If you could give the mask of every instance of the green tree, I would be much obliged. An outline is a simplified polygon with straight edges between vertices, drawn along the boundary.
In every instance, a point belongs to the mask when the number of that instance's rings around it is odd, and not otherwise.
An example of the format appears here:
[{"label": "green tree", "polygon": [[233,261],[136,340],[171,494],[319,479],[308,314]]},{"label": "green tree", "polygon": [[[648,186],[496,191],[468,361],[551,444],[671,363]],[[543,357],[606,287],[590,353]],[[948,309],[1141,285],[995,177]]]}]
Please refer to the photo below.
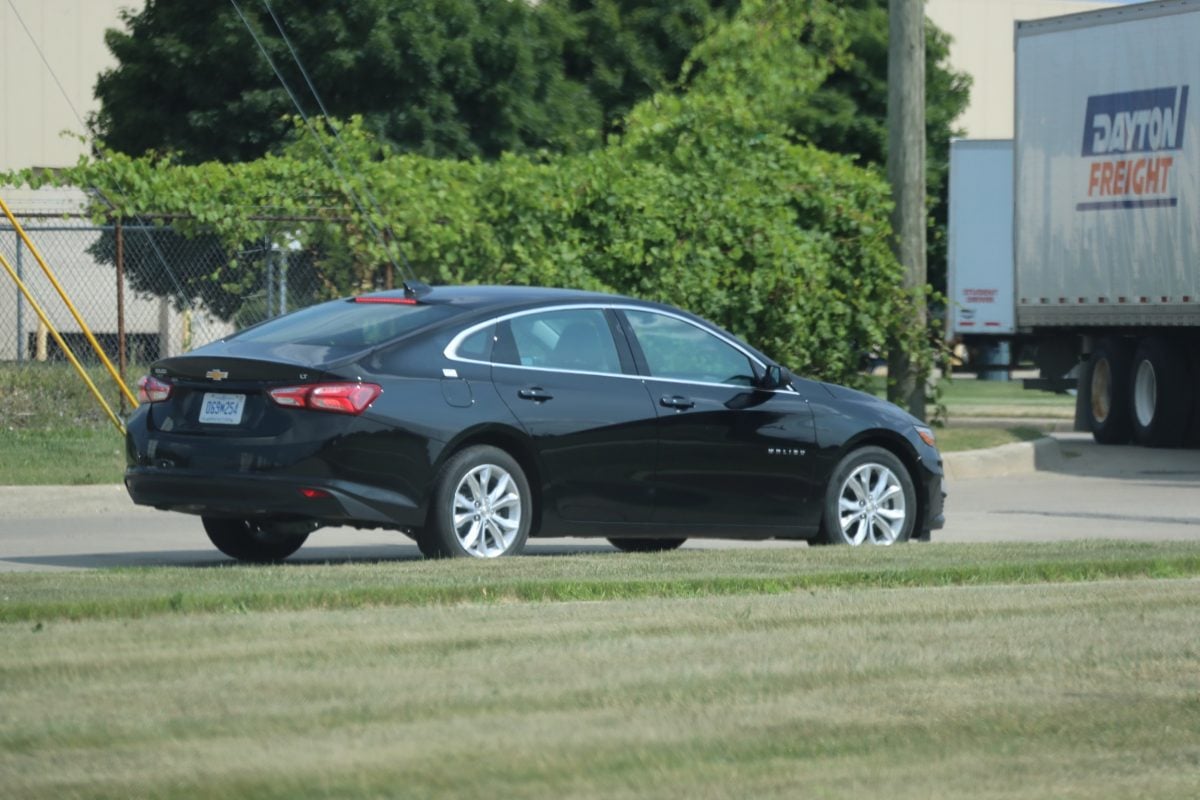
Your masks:
[{"label": "green tree", "polygon": [[[852,155],[865,164],[883,165],[886,161],[887,133],[886,121],[888,38],[887,0],[842,0],[849,55],[788,122],[799,135],[822,149]],[[929,278],[936,289],[945,290],[947,198],[950,138],[956,134],[952,123],[968,105],[970,77],[951,69],[948,63],[950,36],[926,20],[926,76],[927,186],[931,201],[931,225],[928,238]]]},{"label": "green tree", "polygon": [[[340,125],[339,170],[327,164],[314,137],[291,137],[288,144],[253,161],[189,165],[151,154],[135,157],[115,152],[61,171],[0,176],[6,182],[55,183],[95,188],[96,214],[126,218],[156,210],[176,217],[176,230],[187,237],[214,236],[231,256],[183,286],[161,286],[156,274],[145,275],[145,289],[245,317],[254,310],[237,304],[261,286],[262,271],[247,243],[277,242],[279,233],[300,243],[317,295],[337,296],[387,285],[401,251],[419,277],[435,283],[517,283],[605,289],[679,304],[731,328],[803,373],[848,383],[858,383],[860,358],[895,340],[918,361],[929,349],[926,335],[908,325],[911,305],[925,297],[902,290],[903,272],[889,248],[890,191],[877,171],[856,166],[851,158],[798,142],[789,125],[833,72],[848,63],[843,9],[829,0],[744,0],[736,15],[696,46],[681,67],[677,85],[637,104],[626,117],[624,131],[596,149],[574,154],[504,154],[492,161],[443,159],[394,151],[355,116]],[[267,206],[307,216],[279,232],[277,222],[241,212]],[[354,203],[355,187],[369,187],[379,205]],[[320,121],[318,138],[333,149],[328,126]],[[159,265],[147,260],[137,266],[153,273]]]},{"label": "green tree", "polygon": [[567,77],[584,84],[603,109],[605,131],[623,129],[623,118],[637,103],[654,93],[669,90],[676,84],[685,61],[692,49],[719,25],[728,21],[740,5],[740,0],[678,0],[668,3],[657,0],[544,0],[542,7],[556,10],[569,20],[571,33],[564,48],[564,61]]},{"label": "green tree", "polygon": [[[509,0],[357,0],[350,4],[316,0],[275,0],[270,4],[333,117],[362,116],[368,131],[400,150],[435,157],[494,158],[503,152],[574,152],[598,146],[635,103],[673,84],[689,51],[738,5],[738,0],[685,0],[667,5],[653,0],[548,0],[539,4]],[[119,64],[99,77],[95,92],[102,106],[92,120],[92,131],[113,150],[136,155],[151,150],[176,153],[184,163],[251,160],[279,146],[288,134],[295,109],[229,0],[147,0],[141,11],[124,13],[125,30],[109,30],[106,41]],[[309,115],[320,112],[262,0],[243,0],[238,4]]]},{"label": "green tree", "polygon": [[[503,151],[576,150],[599,144],[602,108],[581,83],[566,78],[562,62],[570,27],[560,12],[510,0],[361,0],[334,4],[323,0],[273,0],[273,9],[333,117],[363,116],[368,130],[399,149],[437,157],[494,157]],[[123,14],[127,30],[109,30],[105,41],[119,63],[99,77],[95,92],[102,106],[91,122],[95,136],[119,152],[137,155],[150,150],[175,153],[185,163],[255,159],[281,143],[292,127],[285,117],[296,111],[229,0],[147,0],[143,10]],[[241,0],[239,5],[309,115],[320,112],[262,0]]]}]

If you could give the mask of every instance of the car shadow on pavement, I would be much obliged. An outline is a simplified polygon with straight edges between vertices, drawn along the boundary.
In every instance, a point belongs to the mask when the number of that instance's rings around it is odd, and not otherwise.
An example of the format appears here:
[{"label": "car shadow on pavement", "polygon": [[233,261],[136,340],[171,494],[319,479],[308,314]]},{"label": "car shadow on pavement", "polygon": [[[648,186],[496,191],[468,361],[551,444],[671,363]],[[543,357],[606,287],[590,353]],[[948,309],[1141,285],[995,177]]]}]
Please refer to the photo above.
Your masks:
[{"label": "car shadow on pavement", "polygon": [[[88,569],[143,567],[182,567],[199,569],[230,566],[239,563],[211,549],[194,550],[144,551],[1,557],[0,562],[23,565],[31,568]],[[414,562],[424,559],[414,544],[402,545],[378,545],[304,548],[282,563],[286,566],[296,566]],[[592,544],[566,545],[533,543],[526,546],[523,556],[530,557],[564,556],[584,554],[615,554],[619,552],[613,546]]]}]

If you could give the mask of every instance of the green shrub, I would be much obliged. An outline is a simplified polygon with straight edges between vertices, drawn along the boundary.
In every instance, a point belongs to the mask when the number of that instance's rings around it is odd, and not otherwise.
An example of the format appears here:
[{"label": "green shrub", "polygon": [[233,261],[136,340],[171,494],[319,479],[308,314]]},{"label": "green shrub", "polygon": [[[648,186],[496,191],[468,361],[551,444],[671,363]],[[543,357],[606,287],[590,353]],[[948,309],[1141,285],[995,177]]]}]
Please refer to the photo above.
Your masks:
[{"label": "green shrub", "polygon": [[[833,6],[819,0],[747,1],[736,19],[694,50],[680,81],[689,91],[661,94],[631,111],[624,135],[600,150],[571,156],[505,156],[494,162],[440,160],[389,152],[366,132],[360,120],[321,122],[315,137],[298,125],[296,141],[279,153],[246,163],[184,166],[151,157],[135,159],[113,153],[51,176],[21,175],[25,180],[95,187],[113,204],[101,213],[130,216],[151,211],[189,216],[177,225],[185,235],[218,235],[234,253],[246,243],[282,235],[281,223],[250,219],[243,209],[326,216],[329,222],[288,223],[286,232],[314,251],[317,278],[331,296],[377,288],[407,266],[428,282],[550,285],[600,289],[677,304],[733,330],[798,372],[851,384],[859,382],[858,367],[864,354],[884,351],[890,336],[918,356],[927,348],[923,332],[910,330],[906,309],[916,299],[901,291],[901,269],[889,251],[889,190],[880,176],[839,157],[793,141],[784,125],[785,110],[817,87],[840,53],[839,22]],[[257,285],[256,266],[231,260],[206,278],[226,295]],[[133,271],[159,269],[148,262],[127,266]],[[326,161],[324,151],[336,154],[336,168]]]}]

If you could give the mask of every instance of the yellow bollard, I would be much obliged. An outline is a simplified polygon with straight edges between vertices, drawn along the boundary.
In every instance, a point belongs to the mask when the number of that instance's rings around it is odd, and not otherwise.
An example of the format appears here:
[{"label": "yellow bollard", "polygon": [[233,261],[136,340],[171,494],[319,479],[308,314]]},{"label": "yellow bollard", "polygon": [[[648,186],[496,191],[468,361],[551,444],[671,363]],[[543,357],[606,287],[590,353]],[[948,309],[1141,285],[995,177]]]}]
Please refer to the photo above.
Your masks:
[{"label": "yellow bollard", "polygon": [[[44,273],[56,290],[100,360],[115,381],[121,392],[134,408],[138,407],[137,401],[97,341],[49,267],[5,202],[0,197],[0,208],[35,258]],[[9,268],[10,274],[17,280],[17,275]]]}]

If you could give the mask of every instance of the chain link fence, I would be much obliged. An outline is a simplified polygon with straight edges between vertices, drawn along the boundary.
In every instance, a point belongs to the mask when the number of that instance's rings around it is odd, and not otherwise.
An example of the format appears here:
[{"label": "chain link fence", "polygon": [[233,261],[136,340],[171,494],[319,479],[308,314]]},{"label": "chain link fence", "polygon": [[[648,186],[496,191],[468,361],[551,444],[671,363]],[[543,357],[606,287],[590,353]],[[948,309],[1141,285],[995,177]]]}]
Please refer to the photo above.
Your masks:
[{"label": "chain link fence", "polygon": [[[29,238],[45,260],[113,364],[144,364],[187,351],[247,326],[317,301],[319,288],[311,254],[293,243],[258,242],[232,253],[213,236],[185,237],[169,226],[146,224],[97,225],[85,218],[54,215],[18,217]],[[8,280],[0,281],[0,362],[17,365],[64,361],[65,355],[16,286]],[[86,365],[98,362],[82,331],[17,231],[9,224],[0,224],[0,250],[11,263],[66,343]],[[237,281],[229,281],[229,265],[236,260]]]}]

